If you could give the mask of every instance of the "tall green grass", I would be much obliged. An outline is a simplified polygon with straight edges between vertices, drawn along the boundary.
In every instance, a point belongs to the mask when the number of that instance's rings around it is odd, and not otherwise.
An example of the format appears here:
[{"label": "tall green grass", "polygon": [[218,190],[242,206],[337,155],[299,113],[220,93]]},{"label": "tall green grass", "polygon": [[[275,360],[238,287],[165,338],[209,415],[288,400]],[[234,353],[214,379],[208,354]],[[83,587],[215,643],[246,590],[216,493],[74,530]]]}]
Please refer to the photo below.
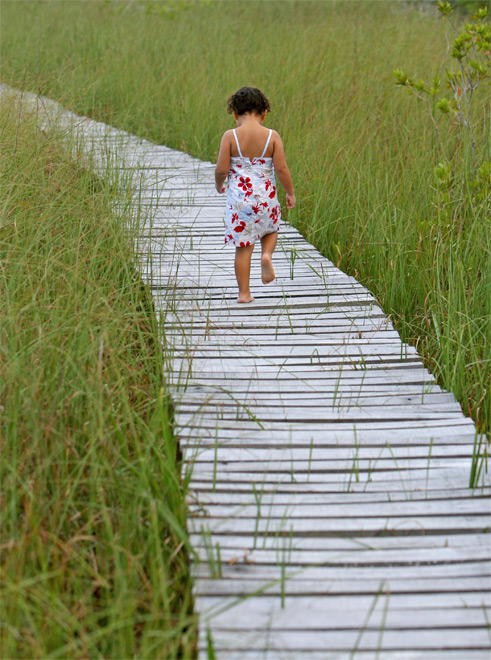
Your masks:
[{"label": "tall green grass", "polygon": [[[172,418],[165,388],[161,342],[150,294],[135,271],[132,244],[139,227],[127,212],[130,182],[109,171],[98,179],[82,156],[72,160],[58,133],[39,130],[34,114],[20,110],[15,101],[2,99],[0,114],[0,211],[0,327],[1,541],[0,654],[2,658],[164,658],[192,657],[195,630],[189,578],[184,492],[180,482],[180,458],[172,430]],[[116,218],[110,203],[117,200],[121,210]]]},{"label": "tall green grass", "polygon": [[[222,132],[233,125],[225,110],[225,98],[242,84],[261,86],[273,103],[267,122],[282,133],[299,203],[288,219],[339,266],[356,277],[373,291],[406,340],[415,344],[441,384],[456,393],[466,414],[472,415],[481,430],[488,431],[491,419],[491,285],[490,226],[487,206],[454,205],[450,224],[435,199],[433,168],[441,158],[427,109],[395,87],[392,71],[397,67],[428,80],[435,75],[446,48],[444,28],[436,17],[423,15],[399,2],[289,2],[120,2],[4,2],[2,14],[2,78],[9,83],[52,96],[78,112],[118,126],[149,139],[214,160]],[[482,85],[474,100],[479,159],[491,160],[489,140],[490,90]],[[439,118],[446,145],[455,141],[456,130]]]}]

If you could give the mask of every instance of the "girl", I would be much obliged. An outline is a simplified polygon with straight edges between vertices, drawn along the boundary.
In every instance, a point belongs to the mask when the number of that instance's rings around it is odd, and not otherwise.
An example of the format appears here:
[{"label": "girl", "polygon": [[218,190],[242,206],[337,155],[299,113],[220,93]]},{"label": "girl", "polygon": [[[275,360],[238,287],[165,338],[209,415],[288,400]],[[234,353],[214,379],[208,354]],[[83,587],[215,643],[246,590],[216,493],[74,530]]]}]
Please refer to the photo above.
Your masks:
[{"label": "girl", "polygon": [[[262,248],[261,263],[262,282],[266,284],[276,279],[272,264],[272,254],[276,244],[281,212],[276,192],[275,172],[286,193],[287,209],[293,209],[296,202],[291,176],[285,159],[282,141],[278,133],[263,126],[266,114],[270,109],[269,101],[259,89],[251,87],[242,87],[228,99],[228,112],[234,114],[237,128],[225,132],[222,138],[215,173],[216,190],[220,193],[227,192],[225,243],[231,243],[236,246],[235,269],[239,290],[237,303],[247,303],[254,300],[249,287],[251,258],[255,242],[260,239]],[[228,176],[228,186],[223,185]]]}]

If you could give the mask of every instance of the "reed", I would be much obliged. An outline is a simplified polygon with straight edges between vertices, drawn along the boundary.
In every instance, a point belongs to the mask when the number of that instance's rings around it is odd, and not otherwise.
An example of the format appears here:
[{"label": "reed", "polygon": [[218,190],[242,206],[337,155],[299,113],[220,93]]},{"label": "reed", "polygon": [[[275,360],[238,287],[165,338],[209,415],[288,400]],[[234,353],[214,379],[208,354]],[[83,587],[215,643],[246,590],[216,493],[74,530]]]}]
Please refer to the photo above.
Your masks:
[{"label": "reed", "polygon": [[129,210],[130,180],[110,170],[98,177],[81,155],[74,157],[58,132],[40,130],[35,115],[19,108],[15,101],[2,99],[0,114],[0,175],[1,222],[0,243],[0,391],[1,437],[0,480],[2,484],[0,636],[1,657],[48,658],[192,657],[196,625],[192,609],[188,562],[189,543],[186,530],[185,492],[180,482],[181,461],[172,428],[172,413],[166,392],[160,336],[150,293],[136,271],[133,247],[139,228]]}]

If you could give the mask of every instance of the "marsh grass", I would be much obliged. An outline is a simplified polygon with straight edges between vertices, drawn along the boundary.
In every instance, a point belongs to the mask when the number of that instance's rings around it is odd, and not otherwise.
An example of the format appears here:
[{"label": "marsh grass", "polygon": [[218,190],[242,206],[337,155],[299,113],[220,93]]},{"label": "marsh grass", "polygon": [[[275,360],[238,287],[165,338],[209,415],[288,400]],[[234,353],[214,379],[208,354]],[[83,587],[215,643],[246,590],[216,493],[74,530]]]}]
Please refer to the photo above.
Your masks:
[{"label": "marsh grass", "polygon": [[188,566],[189,543],[186,531],[186,510],[180,478],[181,459],[172,429],[172,413],[166,392],[161,341],[149,291],[136,272],[132,247],[139,229],[128,209],[130,180],[110,171],[98,177],[83,156],[73,158],[60,133],[40,130],[35,115],[24,110],[21,115],[16,101],[2,99],[0,118],[1,163],[0,300],[1,511],[1,657],[57,658],[192,657],[195,635]]},{"label": "marsh grass", "polygon": [[[233,125],[225,111],[225,98],[242,84],[258,85],[269,94],[273,111],[266,121],[282,134],[296,187],[298,205],[288,217],[331,261],[372,289],[406,342],[414,343],[441,385],[453,391],[481,431],[488,431],[491,418],[491,295],[491,233],[489,223],[489,199],[480,205],[454,200],[450,209],[438,203],[433,169],[440,159],[437,142],[427,110],[394,85],[392,70],[401,66],[410,74],[432,79],[447,47],[443,23],[430,12],[422,14],[399,2],[176,2],[172,4],[122,1],[85,3],[31,2],[2,4],[2,78],[9,83],[54,97],[75,111],[118,126],[156,142],[214,161],[222,132]],[[484,85],[476,91],[474,115],[479,160],[491,160],[489,140],[489,88]],[[455,143],[456,130],[439,117],[444,143]],[[469,149],[462,141],[463,160]]]}]

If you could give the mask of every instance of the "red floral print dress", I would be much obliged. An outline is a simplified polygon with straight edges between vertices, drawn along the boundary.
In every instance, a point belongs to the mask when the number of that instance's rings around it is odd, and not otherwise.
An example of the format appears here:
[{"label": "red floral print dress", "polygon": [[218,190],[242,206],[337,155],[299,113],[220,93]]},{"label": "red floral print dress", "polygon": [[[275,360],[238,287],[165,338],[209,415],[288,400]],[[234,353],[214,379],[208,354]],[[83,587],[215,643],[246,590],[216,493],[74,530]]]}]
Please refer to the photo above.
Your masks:
[{"label": "red floral print dress", "polygon": [[279,224],[281,217],[281,207],[277,198],[273,159],[264,157],[272,135],[271,129],[262,156],[251,160],[242,155],[235,129],[233,129],[234,135],[239,153],[239,157],[232,157],[228,174],[225,238],[224,242],[243,247],[253,244],[265,235],[279,230]]}]

